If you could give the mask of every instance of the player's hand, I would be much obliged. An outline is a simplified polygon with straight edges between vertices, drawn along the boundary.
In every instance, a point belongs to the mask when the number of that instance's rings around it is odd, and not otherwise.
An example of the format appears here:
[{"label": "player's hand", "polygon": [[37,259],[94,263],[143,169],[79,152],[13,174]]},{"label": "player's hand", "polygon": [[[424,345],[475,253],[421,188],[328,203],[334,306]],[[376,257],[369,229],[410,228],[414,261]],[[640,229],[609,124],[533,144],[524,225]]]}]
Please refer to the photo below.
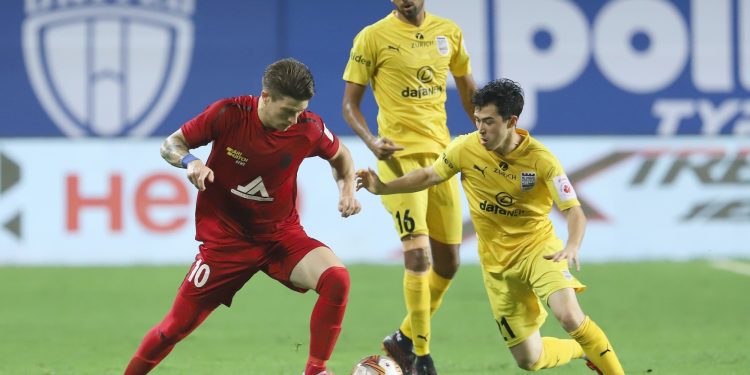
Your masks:
[{"label": "player's hand", "polygon": [[187,177],[192,184],[201,191],[204,191],[206,188],[206,179],[209,183],[214,181],[214,172],[209,167],[205,166],[201,160],[193,160],[188,164],[187,169]]},{"label": "player's hand", "polygon": [[568,260],[569,268],[575,266],[576,271],[580,271],[580,265],[578,257],[578,248],[567,247],[555,253],[548,255],[543,256],[544,259],[551,260],[555,262],[559,262],[564,260]]},{"label": "player's hand", "polygon": [[368,167],[367,169],[361,169],[356,171],[356,190],[358,191],[363,188],[374,194],[379,195],[384,191],[385,186],[375,171]]},{"label": "player's hand", "polygon": [[379,160],[383,160],[390,159],[396,151],[404,150],[404,147],[398,145],[391,140],[382,136],[381,138],[377,138],[374,142],[367,144],[368,147]]},{"label": "player's hand", "polygon": [[338,209],[342,217],[346,218],[353,215],[358,214],[361,210],[361,205],[354,195],[352,191],[348,193],[341,193],[338,205]]}]

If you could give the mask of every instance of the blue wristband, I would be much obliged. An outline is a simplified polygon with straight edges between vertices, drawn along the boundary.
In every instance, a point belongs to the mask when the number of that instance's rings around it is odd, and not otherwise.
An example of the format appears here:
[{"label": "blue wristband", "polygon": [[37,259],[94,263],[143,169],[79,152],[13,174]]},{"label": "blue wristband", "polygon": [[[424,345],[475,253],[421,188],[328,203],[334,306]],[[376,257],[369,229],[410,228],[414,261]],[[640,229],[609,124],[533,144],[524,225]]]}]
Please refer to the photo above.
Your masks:
[{"label": "blue wristband", "polygon": [[196,160],[200,160],[197,157],[189,153],[188,153],[181,159],[181,163],[184,168],[187,168],[188,164],[193,161]]}]

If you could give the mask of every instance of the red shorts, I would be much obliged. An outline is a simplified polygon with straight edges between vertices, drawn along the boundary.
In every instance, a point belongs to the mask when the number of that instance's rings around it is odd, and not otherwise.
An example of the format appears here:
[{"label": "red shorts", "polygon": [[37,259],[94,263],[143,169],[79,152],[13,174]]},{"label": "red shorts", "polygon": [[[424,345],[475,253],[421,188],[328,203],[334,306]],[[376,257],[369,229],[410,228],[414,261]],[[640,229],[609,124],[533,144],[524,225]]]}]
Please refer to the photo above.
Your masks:
[{"label": "red shorts", "polygon": [[230,307],[234,294],[259,270],[293,290],[303,293],[308,290],[296,287],[290,281],[291,272],[301,259],[315,248],[328,246],[309,236],[300,228],[284,232],[280,239],[265,241],[249,241],[239,240],[228,245],[222,243],[220,246],[201,244],[197,255],[178,292],[181,296],[197,302],[209,304],[223,304]]}]

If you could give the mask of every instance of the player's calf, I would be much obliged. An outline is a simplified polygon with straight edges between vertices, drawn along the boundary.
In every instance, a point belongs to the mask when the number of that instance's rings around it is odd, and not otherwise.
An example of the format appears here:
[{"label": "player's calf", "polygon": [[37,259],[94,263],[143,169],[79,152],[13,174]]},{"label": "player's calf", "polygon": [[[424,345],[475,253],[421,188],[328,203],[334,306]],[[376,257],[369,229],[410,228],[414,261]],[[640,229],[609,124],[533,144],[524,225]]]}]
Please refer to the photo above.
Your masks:
[{"label": "player's calf", "polygon": [[170,310],[162,321],[147,333],[125,371],[125,375],[138,375],[145,374],[158,365],[171,351],[177,343],[188,335],[204,321],[218,305],[203,305],[189,300],[178,294]]},{"label": "player's calf", "polygon": [[306,367],[305,374],[317,374],[325,371],[325,363],[330,357],[339,335],[346,307],[350,285],[349,271],[343,267],[330,267],[320,275],[316,289],[319,295],[311,316],[310,325],[311,336],[310,341],[310,354]]}]

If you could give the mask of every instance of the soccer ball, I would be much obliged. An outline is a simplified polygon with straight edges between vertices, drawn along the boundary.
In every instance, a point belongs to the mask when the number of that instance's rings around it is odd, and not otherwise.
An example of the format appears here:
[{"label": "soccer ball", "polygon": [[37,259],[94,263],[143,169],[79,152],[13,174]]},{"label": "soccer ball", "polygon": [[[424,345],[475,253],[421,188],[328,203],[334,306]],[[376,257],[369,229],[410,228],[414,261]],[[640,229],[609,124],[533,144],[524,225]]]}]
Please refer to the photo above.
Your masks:
[{"label": "soccer ball", "polygon": [[371,355],[360,360],[352,370],[351,375],[403,375],[401,368],[390,357],[383,355]]}]

